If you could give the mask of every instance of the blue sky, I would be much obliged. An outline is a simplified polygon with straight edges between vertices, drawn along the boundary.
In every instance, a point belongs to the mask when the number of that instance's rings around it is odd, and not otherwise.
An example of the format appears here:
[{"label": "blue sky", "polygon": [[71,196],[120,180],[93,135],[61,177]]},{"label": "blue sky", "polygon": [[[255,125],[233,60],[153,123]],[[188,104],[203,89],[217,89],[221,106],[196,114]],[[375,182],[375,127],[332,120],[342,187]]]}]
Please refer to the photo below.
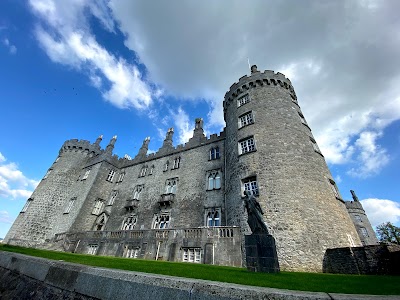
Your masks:
[{"label": "blue sky", "polygon": [[344,198],[351,199],[349,190],[354,188],[374,226],[388,220],[400,226],[400,194],[398,186],[400,163],[400,22],[397,13],[400,9],[400,2],[371,0],[355,1],[202,1],[198,2],[158,1],[100,1],[78,0],[63,1],[43,0],[20,1],[2,0],[0,4],[0,94],[1,104],[0,133],[0,237],[4,237],[29,196],[55,158],[64,140],[75,138],[93,141],[101,134],[105,135],[101,146],[105,146],[114,134],[118,136],[114,154],[135,156],[145,137],[151,136],[150,150],[155,151],[160,147],[168,127],[175,127],[174,145],[184,143],[191,135],[196,117],[203,117],[207,134],[219,132],[223,128],[222,99],[230,85],[249,72],[248,59],[261,70],[268,69],[282,72],[290,78],[296,91],[301,107]]}]

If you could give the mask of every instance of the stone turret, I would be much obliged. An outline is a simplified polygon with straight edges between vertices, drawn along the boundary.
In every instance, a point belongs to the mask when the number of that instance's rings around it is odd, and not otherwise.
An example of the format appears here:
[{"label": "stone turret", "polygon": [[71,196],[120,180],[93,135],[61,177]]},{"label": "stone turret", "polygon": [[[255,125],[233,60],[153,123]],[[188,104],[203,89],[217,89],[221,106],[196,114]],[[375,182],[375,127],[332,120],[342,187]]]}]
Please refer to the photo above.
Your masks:
[{"label": "stone turret", "polygon": [[173,138],[174,130],[171,126],[171,128],[169,128],[166,134],[166,138],[164,140],[162,147],[159,149],[158,154],[164,154],[169,152],[173,150],[174,149],[173,144]]},{"label": "stone turret", "polygon": [[117,135],[116,135],[114,136],[113,136],[106,148],[105,152],[110,155],[112,155],[112,154],[114,147],[115,144],[117,139]]},{"label": "stone turret", "polygon": [[279,262],[282,270],[322,271],[323,256],[327,248],[344,247],[349,246],[349,235],[356,245],[362,245],[335,183],[299,106],[291,82],[283,74],[270,71],[259,72],[254,64],[251,69],[251,75],[241,77],[237,83],[233,84],[227,93],[223,104],[226,127],[226,197],[227,225],[239,225],[245,235],[250,233],[243,210],[243,192],[248,189],[255,195],[264,212],[264,220],[268,226],[269,231],[276,239]]},{"label": "stone turret", "polygon": [[203,123],[203,119],[201,118],[196,118],[195,121],[195,127],[193,133],[193,137],[190,138],[187,144],[189,147],[192,146],[200,145],[200,144],[205,142],[206,140],[206,138],[204,134]]},{"label": "stone turret", "polygon": [[148,149],[148,146],[150,142],[150,137],[146,137],[144,140],[142,145],[135,159],[142,159],[146,157]]}]

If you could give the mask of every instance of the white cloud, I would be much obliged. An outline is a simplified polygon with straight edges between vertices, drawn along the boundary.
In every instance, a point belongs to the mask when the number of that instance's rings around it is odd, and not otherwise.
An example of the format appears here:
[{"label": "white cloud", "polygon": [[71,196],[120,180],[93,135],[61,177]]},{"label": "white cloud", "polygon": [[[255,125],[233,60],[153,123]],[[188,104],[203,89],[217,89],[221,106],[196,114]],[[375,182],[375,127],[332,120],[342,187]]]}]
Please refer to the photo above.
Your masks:
[{"label": "white cloud", "polygon": [[12,162],[5,164],[6,159],[0,152],[0,196],[4,197],[9,198],[9,197],[14,199],[19,198],[28,198],[32,194],[33,190],[38,184],[39,182],[35,180],[27,178],[18,168],[16,164]]},{"label": "white cloud", "polygon": [[359,201],[362,203],[363,207],[367,214],[370,221],[371,225],[375,227],[385,222],[391,222],[396,225],[400,227],[400,203],[391,200],[383,199],[370,198]]},{"label": "white cloud", "polygon": [[171,115],[174,120],[175,126],[176,124],[176,128],[175,133],[177,130],[178,136],[178,142],[179,144],[183,144],[187,142],[193,135],[194,124],[192,127],[192,122],[190,122],[188,114],[187,114],[180,106],[176,112],[171,111]]},{"label": "white cloud", "polygon": [[3,43],[8,49],[10,54],[14,55],[15,53],[16,55],[17,50],[16,46],[10,43],[10,42],[6,37],[3,41]]},{"label": "white cloud", "polygon": [[[108,52],[103,46],[99,44],[91,33],[88,24],[88,18],[85,12],[88,8],[92,14],[99,19],[106,30],[114,31],[114,20],[109,16],[107,6],[102,2],[83,1],[79,0],[65,2],[46,0],[30,0],[32,9],[43,23],[36,28],[35,34],[40,44],[52,61],[66,65],[87,73],[92,85],[99,89],[107,101],[120,108],[127,108],[132,107],[140,110],[149,107],[152,102],[152,94],[151,87],[144,81],[140,72],[136,66]],[[110,86],[105,83],[104,78]]]},{"label": "white cloud", "polygon": [[0,213],[0,223],[12,224],[14,219],[10,216],[8,212],[4,210],[1,210]]}]

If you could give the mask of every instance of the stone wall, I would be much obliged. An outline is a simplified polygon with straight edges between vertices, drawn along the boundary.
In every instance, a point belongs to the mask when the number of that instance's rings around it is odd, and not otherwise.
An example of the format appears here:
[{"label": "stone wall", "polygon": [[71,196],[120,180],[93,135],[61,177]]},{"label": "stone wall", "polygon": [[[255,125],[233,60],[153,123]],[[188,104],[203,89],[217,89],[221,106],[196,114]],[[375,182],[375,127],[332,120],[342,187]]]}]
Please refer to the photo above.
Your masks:
[{"label": "stone wall", "polygon": [[390,245],[382,244],[380,245],[372,245],[360,247],[348,247],[332,249],[327,249],[324,259],[323,271],[327,273],[356,274],[360,274],[373,275],[377,274],[384,275],[400,275],[400,245]]}]

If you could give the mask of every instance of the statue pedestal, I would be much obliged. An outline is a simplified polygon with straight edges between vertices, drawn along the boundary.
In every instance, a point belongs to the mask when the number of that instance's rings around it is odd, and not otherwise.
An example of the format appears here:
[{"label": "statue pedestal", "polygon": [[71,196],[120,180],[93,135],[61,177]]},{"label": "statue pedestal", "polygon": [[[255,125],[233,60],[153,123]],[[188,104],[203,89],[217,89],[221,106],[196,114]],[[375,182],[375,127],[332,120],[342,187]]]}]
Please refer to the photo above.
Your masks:
[{"label": "statue pedestal", "polygon": [[255,272],[259,272],[276,273],[280,271],[276,248],[274,236],[264,233],[259,234],[253,234],[245,236],[245,243],[246,255],[247,267],[248,271]]}]

